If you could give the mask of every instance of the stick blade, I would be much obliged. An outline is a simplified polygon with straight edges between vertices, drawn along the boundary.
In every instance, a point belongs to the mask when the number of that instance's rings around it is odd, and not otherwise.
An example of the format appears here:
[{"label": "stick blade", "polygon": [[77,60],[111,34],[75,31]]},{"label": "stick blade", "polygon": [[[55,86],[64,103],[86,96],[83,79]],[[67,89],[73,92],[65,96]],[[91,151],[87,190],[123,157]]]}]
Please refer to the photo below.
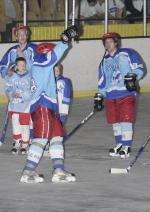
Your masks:
[{"label": "stick blade", "polygon": [[109,170],[110,175],[111,174],[125,174],[129,173],[128,169],[112,168]]}]

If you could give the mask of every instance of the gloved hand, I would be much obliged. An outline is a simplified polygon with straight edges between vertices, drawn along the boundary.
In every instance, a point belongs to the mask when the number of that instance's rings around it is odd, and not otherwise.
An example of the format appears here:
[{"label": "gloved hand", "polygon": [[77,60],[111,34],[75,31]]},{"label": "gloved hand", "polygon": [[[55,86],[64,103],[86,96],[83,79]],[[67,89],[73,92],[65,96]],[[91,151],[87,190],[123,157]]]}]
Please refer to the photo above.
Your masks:
[{"label": "gloved hand", "polygon": [[66,29],[61,35],[61,39],[63,43],[70,43],[72,39],[73,38],[77,38],[79,35],[78,28],[74,25],[75,26],[71,26]]},{"label": "gloved hand", "polygon": [[124,79],[124,83],[127,89],[127,90],[131,92],[132,91],[136,91],[137,90],[136,75],[137,74],[131,73],[127,73],[129,74],[125,75]]},{"label": "gloved hand", "polygon": [[102,94],[98,93],[96,93],[94,97],[94,108],[96,111],[100,111],[103,110],[104,106],[103,103],[103,99],[104,99]]}]

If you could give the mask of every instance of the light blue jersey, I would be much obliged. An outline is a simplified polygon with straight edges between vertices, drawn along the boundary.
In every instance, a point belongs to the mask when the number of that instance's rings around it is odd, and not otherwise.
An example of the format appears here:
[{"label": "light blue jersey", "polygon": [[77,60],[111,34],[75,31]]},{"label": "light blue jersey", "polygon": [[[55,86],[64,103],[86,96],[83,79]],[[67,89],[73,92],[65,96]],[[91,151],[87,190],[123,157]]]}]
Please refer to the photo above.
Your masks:
[{"label": "light blue jersey", "polygon": [[[30,73],[26,71],[25,73],[21,75],[17,73],[13,73],[13,75],[11,76],[6,76],[5,79],[6,80],[5,89],[6,94],[9,100],[9,111],[16,112],[18,112],[29,113],[30,109],[31,93],[31,77]],[[13,91],[14,92],[19,94],[19,98],[14,98],[12,95]]]},{"label": "light blue jersey", "polygon": [[[5,54],[0,62],[0,72],[2,77],[4,78],[6,76],[6,72],[11,65],[16,63],[15,62],[16,58],[20,57],[17,54],[17,48],[21,46],[18,45],[20,44],[16,45],[10,48]],[[26,66],[28,71],[30,71],[33,63],[34,52],[37,45],[32,43],[28,43],[22,50],[23,53],[26,59]]]},{"label": "light blue jersey", "polygon": [[51,52],[49,52],[46,54],[40,53],[42,54],[37,53],[35,54],[31,74],[32,72],[32,84],[31,91],[32,89],[32,94],[31,111],[32,111],[39,105],[49,108],[55,111],[58,111],[57,96],[56,87],[56,83],[53,68],[58,61],[60,60],[68,46],[68,44],[64,44],[60,41],[54,48]]},{"label": "light blue jersey", "polygon": [[136,91],[130,92],[126,89],[126,88],[124,84],[124,78],[127,73],[135,73],[137,76],[137,80],[141,79],[144,73],[143,65],[137,53],[131,49],[123,48],[118,48],[116,52],[115,52],[113,56],[111,56],[108,54],[105,56],[103,62],[100,64],[99,69],[99,73],[98,92],[100,93],[105,97],[109,99],[115,99],[127,96],[131,96],[136,95]]},{"label": "light blue jersey", "polygon": [[71,93],[71,85],[70,80],[62,76],[58,76],[60,77],[56,77],[57,88],[58,102],[59,111],[60,119],[62,122],[63,123],[67,117],[68,113],[69,113],[69,109]]}]

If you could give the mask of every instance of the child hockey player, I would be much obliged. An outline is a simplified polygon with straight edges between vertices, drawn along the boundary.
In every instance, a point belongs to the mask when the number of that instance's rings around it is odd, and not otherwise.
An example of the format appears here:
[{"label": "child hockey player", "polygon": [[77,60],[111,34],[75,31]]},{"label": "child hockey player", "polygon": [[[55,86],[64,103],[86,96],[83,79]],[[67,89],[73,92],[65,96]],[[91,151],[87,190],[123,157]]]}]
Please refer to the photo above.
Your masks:
[{"label": "child hockey player", "polygon": [[[143,75],[143,65],[139,57],[136,52],[130,49],[126,48],[119,48],[119,35],[116,33],[106,33],[102,38],[103,45],[106,50],[106,53],[99,67],[99,74],[98,93],[96,97],[97,98],[101,99],[105,98],[105,105],[106,115],[108,123],[112,124],[116,143],[116,147],[109,150],[109,156],[119,156],[122,158],[126,158],[130,156],[131,147],[132,143],[133,131],[133,125],[135,114],[135,101],[136,101],[135,97],[137,94],[136,89],[137,91],[137,81],[141,79]],[[99,105],[95,105],[95,109],[99,109]]]},{"label": "child hockey player", "polygon": [[58,109],[57,100],[56,85],[54,73],[53,68],[58,61],[60,60],[64,53],[68,48],[68,43],[70,43],[72,39],[77,36],[77,30],[75,26],[71,26],[63,32],[61,37],[62,41],[57,44],[54,48],[50,45],[39,46],[36,50],[33,60],[32,71],[32,77],[33,85],[31,88],[32,92],[31,111],[31,115],[33,123],[33,138],[31,146],[30,146],[25,166],[23,170],[22,176],[19,182],[26,183],[39,183],[44,182],[43,176],[37,174],[35,171],[42,157],[44,149],[49,139],[50,141],[50,153],[53,164],[53,171],[52,182],[73,182],[77,180],[74,175],[64,170],[64,155],[63,138],[64,134],[62,126],[60,122],[56,117],[55,113]]},{"label": "child hockey player", "polygon": [[8,109],[10,118],[12,119],[12,123],[13,139],[14,141],[12,150],[11,150],[13,154],[17,154],[20,148],[21,155],[26,153],[29,141],[29,129],[30,113],[29,115],[30,105],[29,105],[31,98],[31,93],[30,89],[31,85],[30,80],[31,79],[30,74],[26,69],[26,61],[24,57],[18,57],[15,62],[16,64],[16,69],[15,74],[14,72],[12,76],[6,76],[6,94],[8,97],[9,101],[9,105]]},{"label": "child hockey player", "polygon": [[71,93],[71,85],[70,80],[66,78],[62,75],[62,71],[63,67],[61,64],[56,64],[54,68],[55,78],[56,78],[57,90],[58,105],[59,117],[62,124],[64,124],[66,119],[69,112],[70,99]]}]

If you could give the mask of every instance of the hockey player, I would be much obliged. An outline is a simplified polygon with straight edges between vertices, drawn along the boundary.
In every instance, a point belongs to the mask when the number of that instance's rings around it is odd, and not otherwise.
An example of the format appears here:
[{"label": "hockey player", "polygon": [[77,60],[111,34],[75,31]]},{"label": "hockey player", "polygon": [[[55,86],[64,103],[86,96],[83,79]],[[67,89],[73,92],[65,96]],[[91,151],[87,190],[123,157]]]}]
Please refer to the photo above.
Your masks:
[{"label": "hockey player", "polygon": [[[71,84],[69,79],[64,77],[62,74],[63,68],[62,64],[59,63],[54,66],[54,72],[56,81],[57,91],[58,110],[57,118],[61,121],[62,126],[64,126],[66,120],[69,112],[70,101],[71,91]],[[50,156],[49,147],[49,141],[45,148],[43,156],[48,157]]]},{"label": "hockey player", "polygon": [[64,134],[62,126],[60,122],[54,113],[58,111],[57,100],[56,85],[54,73],[53,68],[63,55],[68,48],[68,43],[70,43],[72,38],[76,37],[77,33],[77,28],[73,26],[65,30],[61,37],[62,41],[58,43],[55,47],[47,46],[42,48],[41,46],[37,48],[37,52],[34,57],[34,60],[32,68],[32,73],[33,81],[32,92],[31,113],[33,124],[33,138],[31,146],[30,146],[25,166],[23,170],[22,176],[19,182],[26,183],[37,183],[44,182],[43,176],[38,175],[35,171],[41,159],[43,152],[48,140],[50,140],[50,153],[53,164],[53,171],[52,182],[73,182],[77,180],[74,175],[65,171],[64,168],[64,157],[63,138]]},{"label": "hockey player", "polygon": [[36,48],[36,44],[30,43],[28,43],[29,35],[30,35],[29,28],[26,26],[21,25],[17,25],[15,31],[16,39],[18,43],[18,44],[10,48],[5,54],[0,62],[0,72],[3,78],[5,77],[7,73],[11,75],[11,68],[15,63],[16,58],[19,57],[24,57],[26,60],[26,66],[28,71],[30,71],[32,66],[34,53],[34,49]]},{"label": "hockey player", "polygon": [[24,57],[18,57],[15,62],[16,64],[15,74],[14,72],[12,76],[6,76],[6,86],[5,90],[9,100],[9,105],[8,109],[10,118],[12,119],[13,139],[14,141],[12,150],[11,150],[13,154],[17,154],[19,150],[19,148],[21,148],[20,150],[21,154],[25,154],[26,153],[29,142],[29,127],[30,115],[29,111],[30,111],[31,90],[31,77],[30,73],[26,70],[26,61]]},{"label": "hockey player", "polygon": [[69,111],[70,100],[71,94],[71,84],[69,79],[64,77],[62,74],[62,72],[63,66],[60,64],[56,64],[54,67],[54,71],[56,79],[57,89],[58,105],[59,117],[62,124],[64,124],[68,115]]},{"label": "hockey player", "polygon": [[[101,105],[103,97],[105,100],[105,106],[107,121],[108,123],[112,124],[116,143],[116,147],[109,150],[109,156],[119,156],[122,158],[126,158],[130,156],[131,147],[132,143],[133,131],[133,125],[135,114],[135,104],[137,92],[137,81],[141,79],[143,75],[143,65],[139,57],[136,52],[128,48],[119,48],[119,35],[116,33],[110,33],[103,34],[102,40],[106,53],[99,67],[99,74],[98,93],[95,98],[101,99]],[[99,109],[99,105],[97,103],[94,108]]]}]

